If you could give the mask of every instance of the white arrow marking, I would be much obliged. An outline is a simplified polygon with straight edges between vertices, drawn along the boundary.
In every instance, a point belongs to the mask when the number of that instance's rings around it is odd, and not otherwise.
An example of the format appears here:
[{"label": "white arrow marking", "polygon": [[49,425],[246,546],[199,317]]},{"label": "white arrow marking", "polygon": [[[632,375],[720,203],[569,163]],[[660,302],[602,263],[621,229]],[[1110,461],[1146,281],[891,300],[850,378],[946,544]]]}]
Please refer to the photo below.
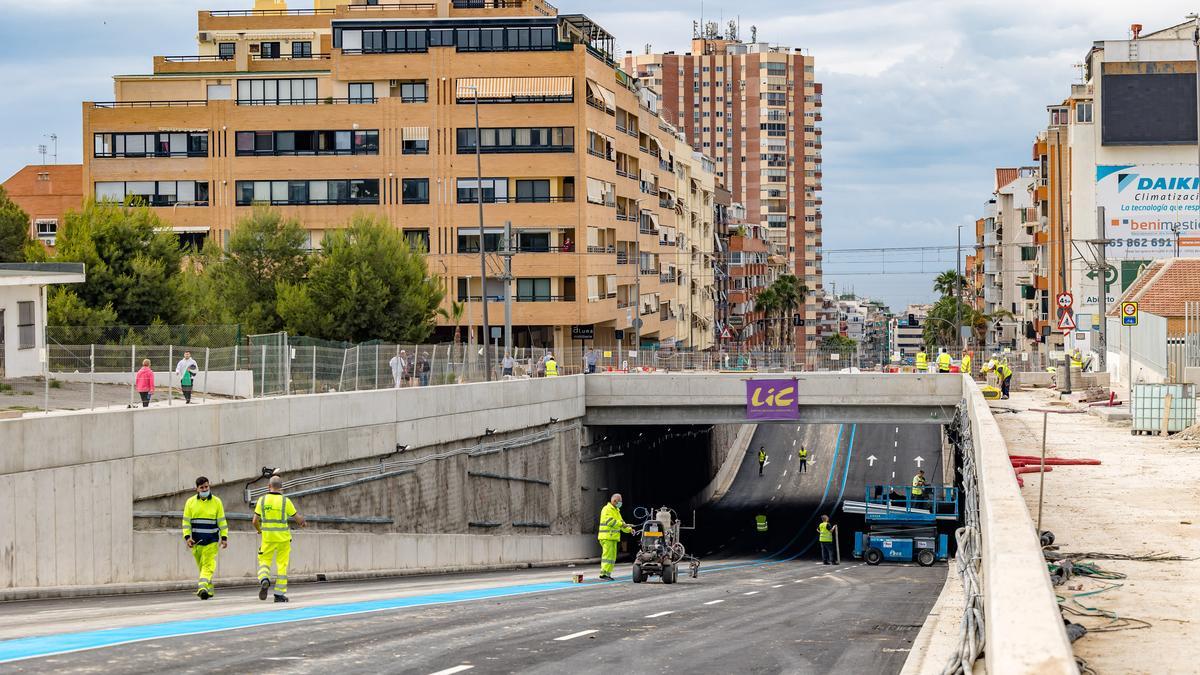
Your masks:
[{"label": "white arrow marking", "polygon": [[867,458],[871,467],[872,467],[876,460],[877,462],[877,457],[873,455],[872,455]]},{"label": "white arrow marking", "polygon": [[918,465],[919,468],[922,464],[924,460],[925,461],[923,457],[917,456],[914,460]]}]

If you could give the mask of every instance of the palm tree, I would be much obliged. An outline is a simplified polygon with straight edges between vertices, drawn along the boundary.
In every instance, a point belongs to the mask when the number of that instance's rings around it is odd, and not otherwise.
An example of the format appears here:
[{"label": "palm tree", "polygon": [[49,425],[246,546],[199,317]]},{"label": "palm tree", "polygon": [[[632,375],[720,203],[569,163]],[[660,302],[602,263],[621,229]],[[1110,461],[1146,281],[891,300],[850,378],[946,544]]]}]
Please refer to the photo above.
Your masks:
[{"label": "palm tree", "polygon": [[965,278],[955,270],[948,270],[939,274],[935,279],[933,287],[942,297],[953,297],[959,295],[959,288],[965,288]]},{"label": "palm tree", "polygon": [[773,284],[779,301],[779,310],[783,319],[782,329],[789,338],[784,341],[794,345],[794,331],[790,325],[790,318],[802,304],[808,290],[804,283],[794,275],[786,274],[779,277]]},{"label": "palm tree", "polygon": [[453,336],[455,349],[460,345],[460,332],[461,324],[465,315],[466,307],[464,303],[451,300],[449,309],[441,308],[437,310],[438,314],[454,323],[454,331]]},{"label": "palm tree", "polygon": [[755,299],[755,309],[762,311],[767,322],[767,337],[765,344],[769,349],[771,338],[771,329],[773,322],[773,316],[778,310],[780,306],[780,299],[773,285],[761,291]]}]

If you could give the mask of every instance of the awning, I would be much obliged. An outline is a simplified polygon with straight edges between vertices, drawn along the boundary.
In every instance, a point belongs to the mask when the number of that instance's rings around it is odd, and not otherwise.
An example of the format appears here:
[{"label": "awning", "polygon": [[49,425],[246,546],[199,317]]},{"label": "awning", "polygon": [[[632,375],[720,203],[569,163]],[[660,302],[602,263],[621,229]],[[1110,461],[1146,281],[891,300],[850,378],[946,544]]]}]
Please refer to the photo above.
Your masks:
[{"label": "awning", "polygon": [[659,188],[660,196],[664,195],[670,200],[674,201],[675,197],[674,191],[668,188],[660,186]]},{"label": "awning", "polygon": [[179,234],[197,234],[210,232],[210,227],[206,226],[171,226],[170,231]]},{"label": "awning", "polygon": [[641,170],[640,175],[641,181],[652,185],[656,183],[656,179],[654,175],[649,172],[645,170]]},{"label": "awning", "polygon": [[478,87],[480,99],[510,99],[518,97],[564,97],[573,96],[573,77],[494,77],[492,78],[458,78],[457,83],[457,98],[471,100],[475,95],[475,87]]},{"label": "awning", "polygon": [[408,141],[429,141],[429,131],[428,127],[403,127],[402,130],[403,140]]},{"label": "awning", "polygon": [[615,94],[610,90],[589,79],[587,82],[589,91],[591,92],[592,98],[603,101],[607,110],[615,112],[616,108],[615,101]]},{"label": "awning", "polygon": [[604,183],[594,178],[588,178],[587,185],[588,198],[590,202],[597,203],[603,203]]},{"label": "awning", "polygon": [[658,229],[660,221],[658,215],[651,211],[646,211],[653,228]]},{"label": "awning", "polygon": [[662,151],[662,145],[656,138],[652,136],[648,136],[650,147],[650,149],[653,153],[656,149],[658,153],[661,157]]}]

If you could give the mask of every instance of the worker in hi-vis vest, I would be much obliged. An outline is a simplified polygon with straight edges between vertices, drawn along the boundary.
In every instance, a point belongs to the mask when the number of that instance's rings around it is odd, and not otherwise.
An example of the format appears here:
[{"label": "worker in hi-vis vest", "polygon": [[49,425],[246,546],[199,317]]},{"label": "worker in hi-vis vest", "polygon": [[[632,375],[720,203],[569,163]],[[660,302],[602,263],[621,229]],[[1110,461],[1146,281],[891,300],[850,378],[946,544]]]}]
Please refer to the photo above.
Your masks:
[{"label": "worker in hi-vis vest", "polygon": [[937,358],[938,373],[950,373],[952,364],[952,356],[942,347]]},{"label": "worker in hi-vis vest", "polygon": [[767,459],[767,454],[765,450],[765,446],[760,446],[757,459],[758,459],[759,474],[760,478],[763,474],[763,470]]},{"label": "worker in hi-vis vest", "polygon": [[808,449],[803,445],[801,445],[797,454],[799,461],[799,473],[806,473],[807,471]]},{"label": "worker in hi-vis vest", "polygon": [[222,501],[212,493],[208,477],[201,476],[196,479],[196,494],[190,497],[185,504],[182,523],[183,536],[186,546],[191,550],[198,569],[198,586],[196,594],[202,601],[215,596],[214,581],[218,554],[218,548],[225,549],[228,545],[228,527]]},{"label": "worker in hi-vis vest", "polygon": [[817,526],[818,534],[818,539],[821,551],[822,561],[825,565],[837,564],[833,533],[834,525],[831,524],[830,519],[828,515],[821,515],[821,521]]},{"label": "worker in hi-vis vest", "polygon": [[928,368],[928,356],[924,349],[925,348],[920,348],[916,354],[914,359],[915,367],[918,372],[925,372]]},{"label": "worker in hi-vis vest", "polygon": [[961,363],[961,371],[969,376],[972,374],[972,361],[970,353],[964,352],[962,356]]},{"label": "worker in hi-vis vest", "polygon": [[598,539],[602,549],[601,554],[601,570],[600,579],[606,581],[613,581],[611,574],[616,562],[618,546],[622,532],[633,534],[634,529],[625,523],[620,512],[622,504],[622,496],[618,493],[614,493],[601,512],[598,533]]},{"label": "worker in hi-vis vest", "polygon": [[548,354],[545,363],[545,377],[556,377],[559,375],[557,362],[552,354]]},{"label": "worker in hi-vis vest", "polygon": [[259,600],[265,600],[271,587],[270,568],[273,559],[276,567],[274,602],[287,602],[288,571],[292,539],[289,520],[294,518],[298,526],[306,527],[305,519],[297,511],[291,500],[282,494],[283,480],[279,475],[272,475],[269,480],[268,493],[259,497],[256,504],[252,523],[262,537],[258,553]]}]

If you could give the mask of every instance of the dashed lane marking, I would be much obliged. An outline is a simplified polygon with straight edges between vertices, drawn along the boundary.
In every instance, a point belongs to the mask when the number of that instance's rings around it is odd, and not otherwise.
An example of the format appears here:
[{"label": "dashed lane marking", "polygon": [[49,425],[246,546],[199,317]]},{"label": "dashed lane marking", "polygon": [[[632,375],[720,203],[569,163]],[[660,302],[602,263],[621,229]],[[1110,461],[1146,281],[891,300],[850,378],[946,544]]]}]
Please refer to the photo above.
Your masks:
[{"label": "dashed lane marking", "polygon": [[[787,470],[785,470],[782,475],[784,477],[786,477],[787,473]],[[789,458],[790,460],[790,456],[789,454]]]},{"label": "dashed lane marking", "polygon": [[783,584],[778,584],[780,585],[773,585],[771,588],[775,589],[783,587]]},{"label": "dashed lane marking", "polygon": [[471,665],[460,665],[433,673],[430,675],[451,675],[475,668]]},{"label": "dashed lane marking", "polygon": [[553,639],[556,641],[567,641],[598,632],[598,629],[590,629],[555,638]]},{"label": "dashed lane marking", "polygon": [[719,600],[715,600],[703,603],[705,605],[713,605],[721,603],[725,602],[724,601],[723,599],[717,599]]},{"label": "dashed lane marking", "polygon": [[751,591],[749,592],[743,593],[743,595],[747,596],[751,596],[759,593],[759,591]]},{"label": "dashed lane marking", "polygon": [[778,487],[775,489],[780,490],[782,486],[782,483],[776,486]]},{"label": "dashed lane marking", "polygon": [[648,615],[645,618],[649,619],[662,617],[674,613],[673,609],[672,610],[664,611]]}]

